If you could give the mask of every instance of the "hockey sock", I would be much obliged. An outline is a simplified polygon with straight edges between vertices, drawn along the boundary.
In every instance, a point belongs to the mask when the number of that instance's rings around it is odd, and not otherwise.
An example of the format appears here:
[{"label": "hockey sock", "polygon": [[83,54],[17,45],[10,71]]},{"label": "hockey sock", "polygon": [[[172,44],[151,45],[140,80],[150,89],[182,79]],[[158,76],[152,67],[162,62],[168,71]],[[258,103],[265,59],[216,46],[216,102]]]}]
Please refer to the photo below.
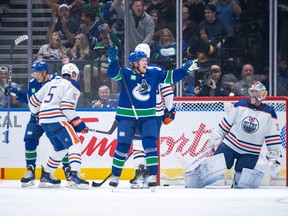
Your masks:
[{"label": "hockey sock", "polygon": [[156,141],[154,137],[144,137],[142,140],[143,146],[145,150],[146,156],[146,163],[149,176],[150,175],[157,175],[158,171],[158,155],[156,145]]},{"label": "hockey sock", "polygon": [[127,154],[130,148],[130,144],[122,143],[118,143],[118,144],[115,151],[113,158],[112,167],[112,175],[115,176],[119,177],[121,175],[123,167],[125,163]]},{"label": "hockey sock", "polygon": [[133,140],[133,156],[134,168],[137,169],[138,169],[140,164],[146,165],[145,154],[142,144],[142,141],[140,140]]},{"label": "hockey sock", "polygon": [[43,166],[45,171],[52,174],[54,173],[60,164],[64,156],[67,152],[67,151],[65,148],[64,150],[58,151],[52,150],[52,152],[48,159],[47,164]]},{"label": "hockey sock", "polygon": [[76,171],[80,172],[81,164],[81,143],[76,143],[69,147],[68,151],[68,155],[69,163],[71,167],[71,171]]}]

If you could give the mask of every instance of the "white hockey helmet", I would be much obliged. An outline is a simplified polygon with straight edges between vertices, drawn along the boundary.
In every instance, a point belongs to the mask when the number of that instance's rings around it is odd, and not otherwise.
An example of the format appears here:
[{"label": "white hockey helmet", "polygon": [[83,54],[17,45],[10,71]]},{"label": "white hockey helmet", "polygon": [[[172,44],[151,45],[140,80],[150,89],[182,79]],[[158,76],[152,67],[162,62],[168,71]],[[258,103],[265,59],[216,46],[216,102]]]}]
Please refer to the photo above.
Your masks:
[{"label": "white hockey helmet", "polygon": [[140,43],[142,44],[138,44],[135,49],[135,51],[141,51],[145,53],[148,59],[149,57],[150,59],[150,53],[151,51],[149,45],[145,43]]},{"label": "white hockey helmet", "polygon": [[73,78],[72,74],[75,73],[76,77],[73,79],[77,79],[79,75],[79,71],[78,67],[75,64],[71,63],[67,63],[69,64],[65,64],[62,68],[61,72],[62,76],[66,74],[70,75]]},{"label": "white hockey helmet", "polygon": [[261,83],[261,82],[257,81],[253,83],[252,83],[251,87],[248,90],[248,92],[251,98],[255,100],[256,102],[265,100],[265,99],[267,95],[266,87]]}]

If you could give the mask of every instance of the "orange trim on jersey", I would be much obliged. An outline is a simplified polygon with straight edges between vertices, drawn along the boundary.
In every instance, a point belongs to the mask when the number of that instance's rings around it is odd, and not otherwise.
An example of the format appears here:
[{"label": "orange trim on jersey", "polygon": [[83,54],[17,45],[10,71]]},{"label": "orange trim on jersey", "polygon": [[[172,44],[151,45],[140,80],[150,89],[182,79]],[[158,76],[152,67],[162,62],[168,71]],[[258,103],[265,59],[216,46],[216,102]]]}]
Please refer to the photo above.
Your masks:
[{"label": "orange trim on jersey", "polygon": [[276,142],[274,141],[279,142],[280,140],[280,138],[275,138],[273,139],[266,139],[266,143],[269,142]]},{"label": "orange trim on jersey", "polygon": [[261,147],[260,147],[256,148],[258,147],[253,147],[242,144],[238,142],[235,138],[230,135],[232,134],[227,134],[228,137],[236,144],[244,148],[245,148],[258,151],[260,152],[261,151]]},{"label": "orange trim on jersey", "polygon": [[33,95],[31,98],[30,96],[30,100],[34,103],[33,104],[39,107],[41,104],[36,101]]},{"label": "orange trim on jersey", "polygon": [[224,120],[223,119],[221,122],[221,124],[228,132],[230,129],[229,125],[228,127]]},{"label": "orange trim on jersey", "polygon": [[61,107],[65,107],[74,108],[75,106],[76,105],[66,104],[61,104]]},{"label": "orange trim on jersey", "polygon": [[65,127],[71,136],[72,140],[73,140],[74,144],[81,143],[81,142],[74,129],[71,125],[64,121],[62,121],[62,123]]},{"label": "orange trim on jersey", "polygon": [[40,117],[48,116],[52,115],[52,116],[56,114],[64,114],[62,112],[58,111],[53,111],[51,112],[40,113],[39,116]]}]

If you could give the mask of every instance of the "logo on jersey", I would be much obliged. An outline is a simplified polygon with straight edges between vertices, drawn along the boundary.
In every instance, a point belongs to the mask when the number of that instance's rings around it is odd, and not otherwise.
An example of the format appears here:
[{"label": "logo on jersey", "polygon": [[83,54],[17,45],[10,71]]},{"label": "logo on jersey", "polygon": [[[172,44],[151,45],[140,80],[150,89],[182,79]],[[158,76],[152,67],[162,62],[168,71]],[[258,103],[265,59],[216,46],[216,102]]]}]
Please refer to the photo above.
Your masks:
[{"label": "logo on jersey", "polygon": [[241,126],[244,132],[249,133],[247,134],[252,134],[256,132],[258,130],[259,126],[259,124],[258,120],[254,117],[249,116],[245,118],[244,118],[241,124]]},{"label": "logo on jersey", "polygon": [[150,98],[150,94],[148,93],[151,91],[151,87],[148,83],[147,85],[147,81],[143,79],[141,84],[137,83],[137,86],[133,89],[132,93],[135,98],[140,101],[146,101]]}]

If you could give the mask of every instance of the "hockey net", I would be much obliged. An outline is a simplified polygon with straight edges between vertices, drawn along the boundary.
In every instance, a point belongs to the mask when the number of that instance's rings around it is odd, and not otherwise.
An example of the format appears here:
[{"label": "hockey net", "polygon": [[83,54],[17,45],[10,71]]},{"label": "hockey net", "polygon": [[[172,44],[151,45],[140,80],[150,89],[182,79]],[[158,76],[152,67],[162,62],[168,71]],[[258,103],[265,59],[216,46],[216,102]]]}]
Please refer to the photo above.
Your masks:
[{"label": "hockey net", "polygon": [[[184,178],[183,173],[186,169],[185,165],[189,164],[196,167],[205,157],[202,156],[210,135],[211,129],[217,126],[222,119],[230,110],[235,102],[236,102],[244,97],[179,97],[174,99],[174,103],[177,112],[175,120],[169,125],[162,126],[159,140],[160,158],[160,185],[173,185],[184,184]],[[280,173],[278,177],[271,177],[268,171],[267,162],[260,156],[256,169],[263,171],[265,174],[261,185],[287,185],[287,174],[286,170],[287,164],[286,156],[287,154],[286,143],[282,143],[285,150],[283,153],[283,161]],[[287,97],[268,97],[264,102],[273,107],[277,114],[280,132],[284,132],[286,137],[287,109]],[[225,179],[217,184],[222,185],[228,185],[232,183],[233,169],[226,171]],[[265,155],[265,144],[262,150]]]}]

